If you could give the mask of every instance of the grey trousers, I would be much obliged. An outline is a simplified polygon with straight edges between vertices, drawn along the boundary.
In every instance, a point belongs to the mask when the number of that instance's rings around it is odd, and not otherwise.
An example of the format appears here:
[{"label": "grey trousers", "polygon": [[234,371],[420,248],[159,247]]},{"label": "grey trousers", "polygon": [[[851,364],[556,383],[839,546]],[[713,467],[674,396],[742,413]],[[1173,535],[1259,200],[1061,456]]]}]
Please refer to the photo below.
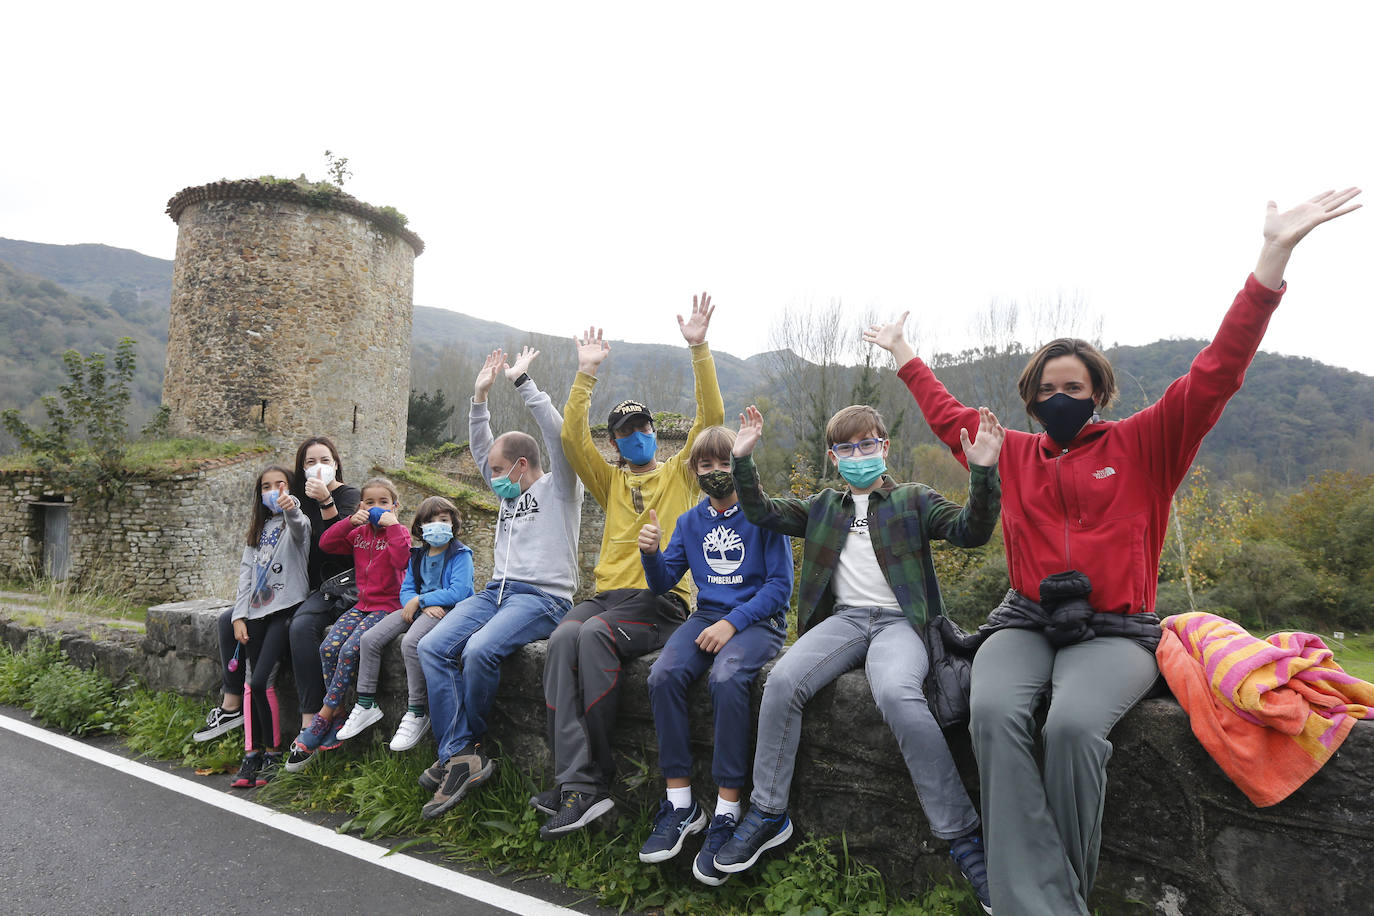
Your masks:
[{"label": "grey trousers", "polygon": [[800,735],[803,708],[816,691],[862,663],[875,701],[898,744],[934,836],[949,840],[972,833],[979,825],[979,817],[961,781],[945,738],[929,709],[922,687],[929,664],[922,639],[899,609],[836,607],[833,614],[805,633],[785,651],[768,676],[760,708],[751,805],[773,815],[786,810]]},{"label": "grey trousers", "polygon": [[360,652],[357,692],[363,694],[375,694],[379,678],[382,652],[400,633],[405,634],[402,640],[402,655],[406,670],[408,704],[417,707],[428,707],[427,685],[418,654],[418,642],[440,621],[417,610],[413,623],[406,624],[401,611],[391,613],[364,633],[359,642]]},{"label": "grey trousers", "polygon": [[[993,634],[977,651],[972,674],[971,735],[979,766],[985,838],[993,910],[1000,916],[1088,915],[1086,900],[1093,886],[1100,847],[1107,764],[1113,748],[1107,736],[1118,720],[1148,692],[1159,673],[1155,659],[1147,649],[1128,639],[1101,637],[1056,650],[1042,633],[1008,628]],[[1043,733],[1043,775],[1036,761],[1034,710],[1049,690],[1051,698]]]}]

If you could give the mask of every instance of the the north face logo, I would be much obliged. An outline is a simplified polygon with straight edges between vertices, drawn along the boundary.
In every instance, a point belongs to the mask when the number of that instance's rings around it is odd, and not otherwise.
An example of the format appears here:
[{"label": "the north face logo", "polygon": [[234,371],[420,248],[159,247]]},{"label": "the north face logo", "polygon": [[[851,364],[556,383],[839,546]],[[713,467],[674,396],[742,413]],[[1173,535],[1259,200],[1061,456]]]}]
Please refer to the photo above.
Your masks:
[{"label": "the north face logo", "polygon": [[1116,474],[1115,468],[1108,466],[1091,473],[1093,477],[1100,480],[1105,479]]}]

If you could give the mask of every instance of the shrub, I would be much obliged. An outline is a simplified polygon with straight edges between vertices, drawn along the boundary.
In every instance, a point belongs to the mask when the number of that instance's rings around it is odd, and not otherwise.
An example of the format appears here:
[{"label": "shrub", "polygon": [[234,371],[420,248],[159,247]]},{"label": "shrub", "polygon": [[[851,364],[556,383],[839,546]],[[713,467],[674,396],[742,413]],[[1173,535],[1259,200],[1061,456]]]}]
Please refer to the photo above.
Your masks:
[{"label": "shrub", "polygon": [[36,639],[29,641],[22,651],[16,652],[5,645],[0,645],[0,703],[19,706],[29,706],[30,691],[40,675],[63,658],[57,645]]},{"label": "shrub", "polygon": [[64,661],[50,666],[37,677],[29,691],[29,701],[33,708],[32,716],[42,722],[77,735],[98,731],[110,731],[115,725],[115,701],[113,684],[96,671],[77,668]]}]

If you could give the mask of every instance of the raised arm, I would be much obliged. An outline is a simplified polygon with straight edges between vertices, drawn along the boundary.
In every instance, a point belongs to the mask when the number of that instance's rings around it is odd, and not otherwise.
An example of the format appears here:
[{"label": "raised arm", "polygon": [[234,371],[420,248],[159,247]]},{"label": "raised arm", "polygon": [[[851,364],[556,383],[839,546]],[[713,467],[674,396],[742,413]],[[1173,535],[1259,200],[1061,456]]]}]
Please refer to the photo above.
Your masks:
[{"label": "raised arm", "polygon": [[1000,512],[1000,480],[997,463],[1006,432],[989,409],[981,407],[978,412],[980,421],[972,440],[965,428],[960,433],[963,454],[967,457],[970,470],[969,500],[962,507],[946,499],[934,490],[927,490],[922,501],[923,522],[930,538],[940,538],[961,547],[976,547],[986,543],[994,531]]},{"label": "raised arm", "polygon": [[791,536],[805,537],[810,510],[810,501],[794,498],[772,498],[763,493],[759,484],[757,470],[752,459],[752,453],[762,435],[762,415],[755,405],[750,405],[740,416],[740,428],[733,447],[732,473],[740,503],[746,517],[755,525]]},{"label": "raised arm", "polygon": [[492,476],[489,464],[490,452],[494,439],[490,424],[490,416],[487,400],[492,385],[505,364],[503,352],[499,347],[487,356],[474,381],[474,393],[470,407],[469,424],[469,448],[484,480],[490,483]]},{"label": "raised arm", "polygon": [[724,424],[724,409],[714,363],[705,338],[715,309],[708,294],[704,292],[699,297],[694,296],[692,312],[687,319],[677,315],[680,330],[691,351],[694,378],[695,416],[682,449],[667,462],[675,466],[682,473],[693,476],[688,460],[695,439],[705,428]]},{"label": "raised arm", "polygon": [[1338,192],[1330,189],[1289,210],[1280,212],[1275,201],[1268,201],[1263,232],[1264,241],[1254,273],[1257,280],[1268,288],[1276,290],[1281,287],[1286,266],[1293,249],[1316,226],[1362,207],[1359,203],[1349,203],[1361,192],[1359,188],[1351,187]]},{"label": "raised arm", "polygon": [[894,321],[886,324],[874,324],[862,333],[864,341],[878,346],[893,354],[898,366],[898,376],[907,386],[917,401],[922,415],[934,433],[951,451],[955,457],[967,466],[968,462],[963,454],[960,430],[975,428],[979,423],[978,411],[962,404],[948,392],[905,339],[903,329],[909,312],[905,312]]},{"label": "raised arm", "polygon": [[558,496],[565,501],[577,498],[580,484],[576,473],[564,455],[561,438],[564,423],[562,416],[554,406],[549,395],[538,387],[528,374],[528,368],[541,351],[525,346],[511,366],[505,370],[506,376],[516,387],[539,428],[549,457],[550,466],[547,470],[553,473]]},{"label": "raised arm", "polygon": [[597,450],[591,438],[588,415],[591,396],[596,383],[596,373],[609,352],[611,346],[603,338],[603,330],[590,326],[583,336],[574,337],[578,361],[578,371],[573,381],[563,413],[564,420],[560,434],[560,440],[564,457],[598,503],[604,508],[613,472]]}]

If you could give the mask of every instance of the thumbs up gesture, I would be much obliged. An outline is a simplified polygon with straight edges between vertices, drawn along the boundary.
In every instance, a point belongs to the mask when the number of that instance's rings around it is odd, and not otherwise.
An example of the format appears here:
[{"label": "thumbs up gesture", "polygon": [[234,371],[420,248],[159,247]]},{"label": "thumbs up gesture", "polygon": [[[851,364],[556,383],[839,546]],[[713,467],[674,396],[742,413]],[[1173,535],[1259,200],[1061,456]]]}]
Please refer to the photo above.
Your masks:
[{"label": "thumbs up gesture", "polygon": [[661,534],[655,509],[649,509],[649,522],[642,526],[638,539],[639,550],[643,553],[649,555],[657,553],[660,547],[660,538]]}]

